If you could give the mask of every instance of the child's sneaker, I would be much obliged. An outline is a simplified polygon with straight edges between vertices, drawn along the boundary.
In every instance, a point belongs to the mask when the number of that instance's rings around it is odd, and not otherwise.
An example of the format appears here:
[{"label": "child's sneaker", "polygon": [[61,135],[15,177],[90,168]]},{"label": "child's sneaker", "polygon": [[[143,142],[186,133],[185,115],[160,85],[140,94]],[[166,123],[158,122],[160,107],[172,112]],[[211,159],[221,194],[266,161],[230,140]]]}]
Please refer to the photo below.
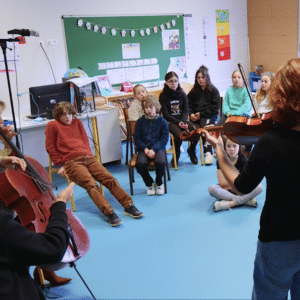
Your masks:
[{"label": "child's sneaker", "polygon": [[170,148],[166,150],[167,155],[168,154],[172,154],[173,152],[172,147],[170,147]]},{"label": "child's sneaker", "polygon": [[255,207],[256,208],[258,204],[257,203],[256,199],[254,198],[250,200],[245,203],[245,205],[252,207]]},{"label": "child's sneaker", "polygon": [[147,194],[148,196],[152,196],[155,195],[156,191],[156,186],[154,182],[152,185],[146,188]]},{"label": "child's sneaker", "polygon": [[107,214],[108,221],[112,227],[113,227],[120,225],[122,223],[121,219],[115,214],[117,213],[112,213],[108,215]]},{"label": "child's sneaker", "polygon": [[163,183],[162,185],[158,186],[156,186],[155,191],[156,195],[163,195],[165,192],[165,188]]},{"label": "child's sneaker", "polygon": [[223,200],[219,201],[216,201],[214,204],[213,210],[216,212],[220,211],[221,210],[228,210],[230,209],[229,205],[229,201]]},{"label": "child's sneaker", "polygon": [[212,155],[210,152],[207,152],[205,155],[205,165],[209,165],[213,164]]},{"label": "child's sneaker", "polygon": [[124,209],[124,214],[129,216],[133,218],[139,218],[143,216],[143,214],[144,213],[140,212],[133,204],[127,208]]}]

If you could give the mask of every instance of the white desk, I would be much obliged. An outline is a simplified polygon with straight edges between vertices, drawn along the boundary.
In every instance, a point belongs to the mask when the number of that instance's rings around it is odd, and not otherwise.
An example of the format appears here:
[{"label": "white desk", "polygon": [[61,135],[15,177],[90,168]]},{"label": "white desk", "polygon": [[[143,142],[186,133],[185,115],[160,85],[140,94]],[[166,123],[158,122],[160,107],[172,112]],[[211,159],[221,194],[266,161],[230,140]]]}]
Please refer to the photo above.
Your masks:
[{"label": "white desk", "polygon": [[[102,163],[106,163],[114,161],[118,161],[122,159],[121,139],[118,115],[118,108],[114,107],[109,109],[99,110],[92,112],[84,113],[76,117],[81,119],[88,136],[90,139],[90,145],[93,152],[95,153],[95,147],[92,140],[93,136],[92,122],[90,118],[96,117],[97,122],[99,142],[100,143],[101,159]],[[21,135],[19,139],[20,144],[23,144],[23,154],[31,156],[45,167],[47,167],[49,163],[48,154],[45,148],[45,126],[52,120],[47,120],[40,122],[35,122],[31,120],[22,120],[21,125],[17,127]]]}]

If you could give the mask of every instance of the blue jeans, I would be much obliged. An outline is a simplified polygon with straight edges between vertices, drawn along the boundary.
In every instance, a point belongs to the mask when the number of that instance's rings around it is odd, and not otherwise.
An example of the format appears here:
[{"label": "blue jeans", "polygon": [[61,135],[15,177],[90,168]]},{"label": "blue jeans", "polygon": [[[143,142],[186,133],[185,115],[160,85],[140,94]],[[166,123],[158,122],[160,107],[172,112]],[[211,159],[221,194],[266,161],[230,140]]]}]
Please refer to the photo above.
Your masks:
[{"label": "blue jeans", "polygon": [[296,240],[294,241],[284,241],[262,242],[258,241],[257,250],[254,266],[254,284],[252,296],[252,299],[287,299],[289,289],[291,293],[291,299],[300,299],[300,240]]}]

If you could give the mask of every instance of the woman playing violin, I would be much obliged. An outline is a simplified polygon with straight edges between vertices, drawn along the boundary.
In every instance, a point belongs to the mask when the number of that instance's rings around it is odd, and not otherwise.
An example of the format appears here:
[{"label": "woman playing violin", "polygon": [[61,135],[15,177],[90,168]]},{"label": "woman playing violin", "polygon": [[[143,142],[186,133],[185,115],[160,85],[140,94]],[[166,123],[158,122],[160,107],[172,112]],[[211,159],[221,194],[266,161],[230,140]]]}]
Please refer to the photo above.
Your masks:
[{"label": "woman playing violin", "polygon": [[[29,266],[34,265],[42,265],[60,262],[65,252],[69,242],[68,225],[68,219],[65,212],[66,208],[66,204],[73,192],[74,182],[57,195],[56,201],[51,208],[51,216],[45,233],[37,233],[29,231],[14,219],[14,212],[5,207],[4,203],[0,200],[0,263],[0,300],[7,300],[16,299],[33,300],[46,299],[41,290],[29,274]],[[0,167],[2,172],[7,168],[11,168],[15,169],[16,166],[24,171],[26,168],[26,163],[23,159],[12,156],[7,157],[0,157]]]},{"label": "woman playing violin", "polygon": [[260,220],[260,227],[254,269],[254,285],[252,299],[286,299],[289,291],[292,299],[300,299],[300,206],[298,185],[300,180],[300,58],[290,60],[279,69],[271,86],[270,95],[270,103],[273,109],[274,126],[263,135],[255,145],[249,160],[240,173],[235,169],[225,152],[220,134],[210,134],[204,130],[207,139],[215,149],[221,170],[233,189],[244,194],[248,193],[252,190],[266,177],[267,187],[266,198]]}]

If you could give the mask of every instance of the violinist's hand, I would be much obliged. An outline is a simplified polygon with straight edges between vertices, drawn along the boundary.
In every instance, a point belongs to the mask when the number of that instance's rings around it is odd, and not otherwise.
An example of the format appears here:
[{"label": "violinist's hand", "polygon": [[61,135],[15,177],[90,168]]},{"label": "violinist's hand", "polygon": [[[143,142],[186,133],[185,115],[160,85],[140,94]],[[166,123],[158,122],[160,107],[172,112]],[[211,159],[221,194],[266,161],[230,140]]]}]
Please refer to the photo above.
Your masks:
[{"label": "violinist's hand", "polygon": [[66,203],[69,201],[73,194],[73,192],[75,184],[73,181],[70,185],[59,193],[56,198],[56,202],[60,201]]},{"label": "violinist's hand", "polygon": [[17,169],[17,167],[20,167],[24,172],[27,166],[27,165],[24,159],[22,159],[18,157],[13,156],[9,156],[7,157],[1,157],[0,160],[0,165],[1,165],[5,168],[13,169]]},{"label": "violinist's hand", "polygon": [[204,129],[201,132],[205,134],[206,140],[209,144],[210,143],[215,150],[216,151],[218,149],[224,149],[223,142],[220,132],[209,132]]},{"label": "violinist's hand", "polygon": [[66,177],[65,169],[63,165],[62,167],[59,168],[57,172],[60,176],[65,177]]}]

